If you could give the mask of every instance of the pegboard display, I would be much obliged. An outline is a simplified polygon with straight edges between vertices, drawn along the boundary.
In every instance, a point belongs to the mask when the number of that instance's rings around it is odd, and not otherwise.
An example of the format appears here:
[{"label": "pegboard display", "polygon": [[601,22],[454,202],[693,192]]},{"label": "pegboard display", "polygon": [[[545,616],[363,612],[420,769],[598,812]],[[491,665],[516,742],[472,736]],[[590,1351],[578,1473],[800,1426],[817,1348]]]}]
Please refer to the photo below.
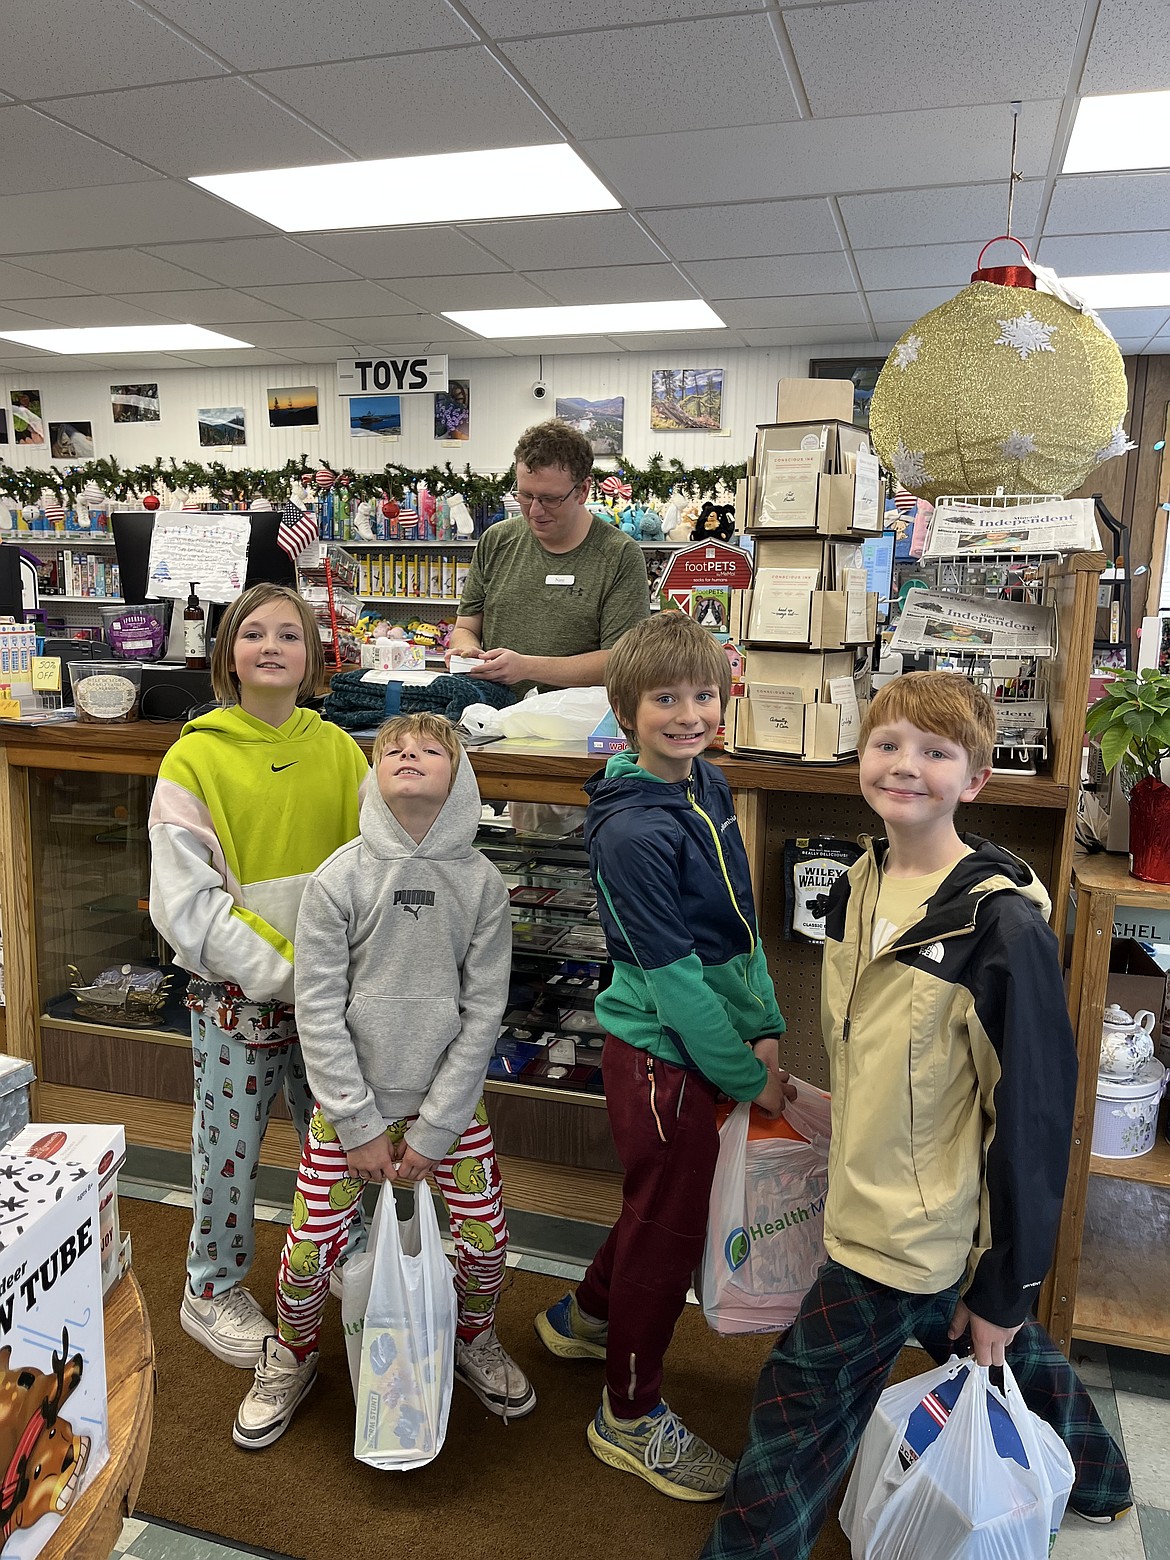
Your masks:
[{"label": "pegboard display", "polygon": [[[782,1065],[812,1084],[828,1087],[828,1065],[821,1032],[820,1005],[821,948],[803,941],[784,941],[784,846],[787,839],[823,836],[851,840],[881,831],[881,821],[859,795],[850,797],[773,792],[767,794],[765,848],[761,900],[757,908],[769,968],[788,1029],[781,1046]],[[1057,865],[1063,813],[1055,810],[977,804],[959,808],[956,828],[990,839],[1022,858],[1050,888]]]}]

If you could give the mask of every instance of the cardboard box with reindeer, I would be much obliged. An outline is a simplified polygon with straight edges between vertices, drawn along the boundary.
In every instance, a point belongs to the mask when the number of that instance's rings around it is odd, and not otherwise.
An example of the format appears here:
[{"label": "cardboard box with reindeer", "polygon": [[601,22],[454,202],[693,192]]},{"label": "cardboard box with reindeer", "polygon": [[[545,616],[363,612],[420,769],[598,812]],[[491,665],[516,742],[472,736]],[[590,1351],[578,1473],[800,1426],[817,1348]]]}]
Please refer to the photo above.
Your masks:
[{"label": "cardboard box with reindeer", "polygon": [[97,1175],[91,1167],[0,1153],[0,1555],[5,1560],[32,1560],[69,1516],[70,1508],[106,1462],[109,1452]]}]

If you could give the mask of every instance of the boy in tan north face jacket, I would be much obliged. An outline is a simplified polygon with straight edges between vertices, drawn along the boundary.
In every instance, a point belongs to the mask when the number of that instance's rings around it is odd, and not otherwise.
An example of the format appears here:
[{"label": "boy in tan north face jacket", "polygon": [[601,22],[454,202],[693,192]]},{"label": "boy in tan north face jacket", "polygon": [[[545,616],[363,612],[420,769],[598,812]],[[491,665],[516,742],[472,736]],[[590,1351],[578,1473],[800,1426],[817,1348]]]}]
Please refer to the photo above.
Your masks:
[{"label": "boy in tan north face jacket", "polygon": [[957,806],[974,800],[990,776],[996,717],[990,701],[961,675],[911,672],[882,688],[869,707],[861,733],[860,782],[863,796],[887,829],[829,892],[821,1018],[830,1061],[833,1121],[825,1220],[827,1260],[791,1328],[765,1362],[747,1439],[703,1560],[806,1559],[900,1350],[912,1333],[937,1360],[971,1352],[980,1365],[1010,1364],[1029,1406],[1060,1433],[1077,1469],[1070,1507],[1094,1522],[1113,1521],[1131,1506],[1129,1470],[1067,1360],[1029,1312],[1051,1259],[1066,1179],[1077,1066],[1047,897],[1028,866],[1009,853],[953,826]]}]

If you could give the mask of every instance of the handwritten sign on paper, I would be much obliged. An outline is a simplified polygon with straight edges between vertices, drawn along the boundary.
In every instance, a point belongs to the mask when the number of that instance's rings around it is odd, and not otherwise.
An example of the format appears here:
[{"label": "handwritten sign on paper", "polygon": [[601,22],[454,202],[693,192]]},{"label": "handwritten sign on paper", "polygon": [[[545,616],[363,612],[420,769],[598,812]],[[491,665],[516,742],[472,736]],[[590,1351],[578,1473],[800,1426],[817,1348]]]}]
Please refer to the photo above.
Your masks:
[{"label": "handwritten sign on paper", "polygon": [[227,603],[241,593],[246,575],[250,522],[245,514],[218,513],[202,515],[178,512],[173,515],[156,515],[151,541],[148,569],[147,594],[151,597],[186,599],[192,582],[196,584],[200,599]]}]

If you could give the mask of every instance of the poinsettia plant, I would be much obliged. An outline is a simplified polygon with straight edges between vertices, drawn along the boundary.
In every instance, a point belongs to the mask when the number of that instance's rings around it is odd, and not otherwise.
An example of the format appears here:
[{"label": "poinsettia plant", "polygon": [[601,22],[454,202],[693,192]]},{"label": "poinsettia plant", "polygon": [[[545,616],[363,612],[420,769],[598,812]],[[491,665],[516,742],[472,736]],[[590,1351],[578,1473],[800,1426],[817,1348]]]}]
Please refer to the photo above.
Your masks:
[{"label": "poinsettia plant", "polygon": [[1170,674],[1147,668],[1139,672],[1124,670],[1117,671],[1103,695],[1088,710],[1086,730],[1099,739],[1102,762],[1108,772],[1123,760],[1135,779],[1147,777],[1160,781],[1163,762],[1170,758]]}]

